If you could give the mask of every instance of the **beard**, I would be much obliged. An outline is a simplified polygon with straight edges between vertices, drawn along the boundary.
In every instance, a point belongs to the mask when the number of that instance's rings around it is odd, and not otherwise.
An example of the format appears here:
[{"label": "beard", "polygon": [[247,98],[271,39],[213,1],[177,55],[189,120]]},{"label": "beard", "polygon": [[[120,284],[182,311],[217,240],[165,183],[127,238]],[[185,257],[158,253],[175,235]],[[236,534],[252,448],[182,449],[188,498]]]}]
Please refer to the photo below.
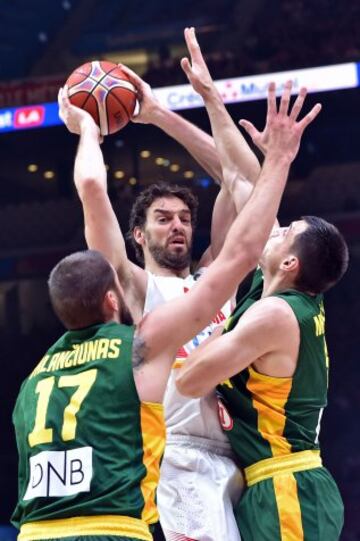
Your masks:
[{"label": "beard", "polygon": [[176,271],[181,271],[185,269],[190,266],[191,260],[191,245],[184,244],[186,250],[176,251],[171,251],[166,247],[159,246],[148,237],[148,249],[152,256],[155,261],[160,267],[170,269]]}]

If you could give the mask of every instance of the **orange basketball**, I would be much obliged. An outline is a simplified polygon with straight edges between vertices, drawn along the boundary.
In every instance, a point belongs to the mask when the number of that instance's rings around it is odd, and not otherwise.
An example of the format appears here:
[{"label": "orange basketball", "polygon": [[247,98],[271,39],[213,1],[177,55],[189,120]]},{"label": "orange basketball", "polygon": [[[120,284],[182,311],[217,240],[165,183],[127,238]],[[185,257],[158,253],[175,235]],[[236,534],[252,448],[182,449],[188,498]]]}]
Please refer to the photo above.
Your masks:
[{"label": "orange basketball", "polygon": [[122,69],[116,64],[106,61],[91,61],[75,69],[66,81],[68,88],[70,101],[72,104],[85,110],[93,117],[100,129],[101,135],[106,135],[114,133],[123,128],[129,121],[134,111],[136,102],[136,89]]}]

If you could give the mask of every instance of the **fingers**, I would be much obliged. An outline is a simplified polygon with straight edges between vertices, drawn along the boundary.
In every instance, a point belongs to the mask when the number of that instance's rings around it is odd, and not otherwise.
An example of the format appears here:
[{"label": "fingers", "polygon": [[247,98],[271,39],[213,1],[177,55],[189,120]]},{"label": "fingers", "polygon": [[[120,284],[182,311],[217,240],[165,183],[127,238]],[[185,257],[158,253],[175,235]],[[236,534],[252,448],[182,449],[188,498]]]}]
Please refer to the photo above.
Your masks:
[{"label": "fingers", "polygon": [[267,110],[268,116],[275,116],[276,112],[277,112],[276,103],[276,86],[274,82],[270,82],[268,88],[267,106]]},{"label": "fingers", "polygon": [[201,62],[204,60],[203,59],[200,47],[197,40],[194,27],[189,27],[191,28],[185,28],[184,33],[186,44],[192,60],[192,62]]},{"label": "fingers", "polygon": [[295,101],[290,114],[290,118],[294,121],[296,121],[300,113],[304,103],[307,93],[307,89],[303,86],[300,90],[298,95]]},{"label": "fingers", "polygon": [[251,122],[244,119],[241,119],[239,122],[240,126],[244,128],[245,130],[253,140],[259,135],[259,132]]},{"label": "fingers", "polygon": [[64,121],[65,122],[66,117],[71,106],[70,101],[68,97],[68,87],[65,85],[64,87],[59,89],[58,96],[59,115],[60,119]]},{"label": "fingers", "polygon": [[292,86],[292,82],[293,81],[289,80],[285,83],[280,103],[279,111],[280,115],[286,116],[288,112],[290,101]]},{"label": "fingers", "polygon": [[323,106],[319,103],[317,103],[311,110],[298,124],[300,127],[302,131],[317,117],[320,112]]},{"label": "fingers", "polygon": [[58,96],[58,101],[59,107],[65,108],[69,108],[71,104],[68,96],[68,88],[66,84],[64,87],[59,89]]},{"label": "fingers", "polygon": [[128,76],[130,80],[136,87],[140,87],[145,84],[146,84],[135,72],[126,66],[120,63],[118,64],[122,71]]},{"label": "fingers", "polygon": [[191,73],[192,75],[192,70],[190,62],[188,58],[186,57],[185,57],[181,59],[180,63],[181,67],[188,78],[190,81]]}]

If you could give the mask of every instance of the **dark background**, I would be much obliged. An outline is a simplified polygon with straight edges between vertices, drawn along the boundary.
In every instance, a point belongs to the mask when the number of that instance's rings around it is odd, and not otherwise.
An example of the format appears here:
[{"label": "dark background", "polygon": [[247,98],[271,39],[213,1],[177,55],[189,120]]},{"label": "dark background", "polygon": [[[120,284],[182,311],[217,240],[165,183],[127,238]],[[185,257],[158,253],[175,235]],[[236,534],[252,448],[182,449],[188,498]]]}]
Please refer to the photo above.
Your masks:
[{"label": "dark background", "polygon": [[[178,61],[184,53],[183,28],[188,25],[197,26],[199,39],[214,79],[360,60],[360,4],[356,1],[343,2],[326,0],[307,1],[215,0],[175,3],[156,0],[151,3],[135,0],[130,3],[118,0],[0,1],[0,90],[12,80],[27,81],[43,77],[62,82],[76,66],[90,59],[109,59],[127,63],[155,87],[186,82]],[[78,139],[61,127],[0,134],[0,350],[1,370],[0,523],[7,525],[16,500],[17,482],[17,455],[11,423],[11,411],[21,382],[62,329],[51,312],[46,289],[46,277],[51,267],[64,255],[84,247],[82,211],[72,185],[72,167]],[[346,521],[342,539],[348,541],[360,540],[359,380],[358,351],[360,328],[359,322],[360,230],[360,164],[359,149],[360,89],[309,95],[308,109],[317,101],[323,102],[323,112],[305,135],[300,153],[293,166],[279,217],[284,224],[304,214],[318,214],[336,223],[349,241],[351,256],[350,267],[342,282],[326,296],[327,337],[331,363],[329,405],[323,417],[321,439],[323,458],[339,485],[345,502]],[[192,186],[200,200],[199,222],[194,245],[194,258],[198,257],[208,242],[211,208],[217,189],[212,181],[177,144],[151,126],[129,125],[122,131],[106,139],[103,150],[108,169],[109,191],[123,230],[127,230],[129,212],[135,196],[143,186],[160,179]],[[261,128],[265,114],[265,101],[232,105],[229,110],[234,119],[248,118]],[[181,113],[208,131],[208,121],[203,108]],[[17,104],[17,96],[9,90],[6,105]],[[10,534],[0,529],[0,541],[8,541]],[[156,165],[158,156],[170,161],[168,165]],[[152,152],[149,158],[141,158],[142,149]],[[29,163],[38,165],[35,172],[28,172]],[[171,171],[169,164],[179,164],[178,172]],[[52,178],[44,178],[45,171],[52,171]]]}]

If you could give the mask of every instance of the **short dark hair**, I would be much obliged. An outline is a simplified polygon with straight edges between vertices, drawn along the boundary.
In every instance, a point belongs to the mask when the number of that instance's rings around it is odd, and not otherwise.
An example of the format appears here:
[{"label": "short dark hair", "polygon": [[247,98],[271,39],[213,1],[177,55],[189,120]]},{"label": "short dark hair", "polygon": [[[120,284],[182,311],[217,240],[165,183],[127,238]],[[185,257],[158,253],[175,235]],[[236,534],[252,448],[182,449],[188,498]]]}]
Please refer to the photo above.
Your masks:
[{"label": "short dark hair", "polygon": [[142,248],[135,240],[133,234],[135,227],[145,228],[144,227],[146,223],[148,209],[155,200],[164,197],[176,197],[183,201],[188,207],[190,211],[192,228],[195,228],[197,217],[198,201],[195,195],[186,187],[159,182],[151,185],[140,193],[133,204],[130,215],[128,237],[131,241],[135,251],[138,260],[143,263],[144,260]]},{"label": "short dark hair", "polygon": [[51,302],[56,315],[67,329],[77,329],[104,322],[104,317],[102,305],[106,292],[115,287],[115,274],[113,268],[100,252],[93,250],[88,250],[74,253],[62,259],[50,273],[48,284]]},{"label": "short dark hair", "polygon": [[321,218],[313,216],[305,216],[301,218],[306,222],[308,226],[303,232],[298,234],[295,239],[292,247],[300,262],[300,270],[295,282],[295,287],[299,290],[316,294],[325,292],[339,281],[347,269],[349,257],[348,248],[344,238],[337,228],[332,224]]}]

